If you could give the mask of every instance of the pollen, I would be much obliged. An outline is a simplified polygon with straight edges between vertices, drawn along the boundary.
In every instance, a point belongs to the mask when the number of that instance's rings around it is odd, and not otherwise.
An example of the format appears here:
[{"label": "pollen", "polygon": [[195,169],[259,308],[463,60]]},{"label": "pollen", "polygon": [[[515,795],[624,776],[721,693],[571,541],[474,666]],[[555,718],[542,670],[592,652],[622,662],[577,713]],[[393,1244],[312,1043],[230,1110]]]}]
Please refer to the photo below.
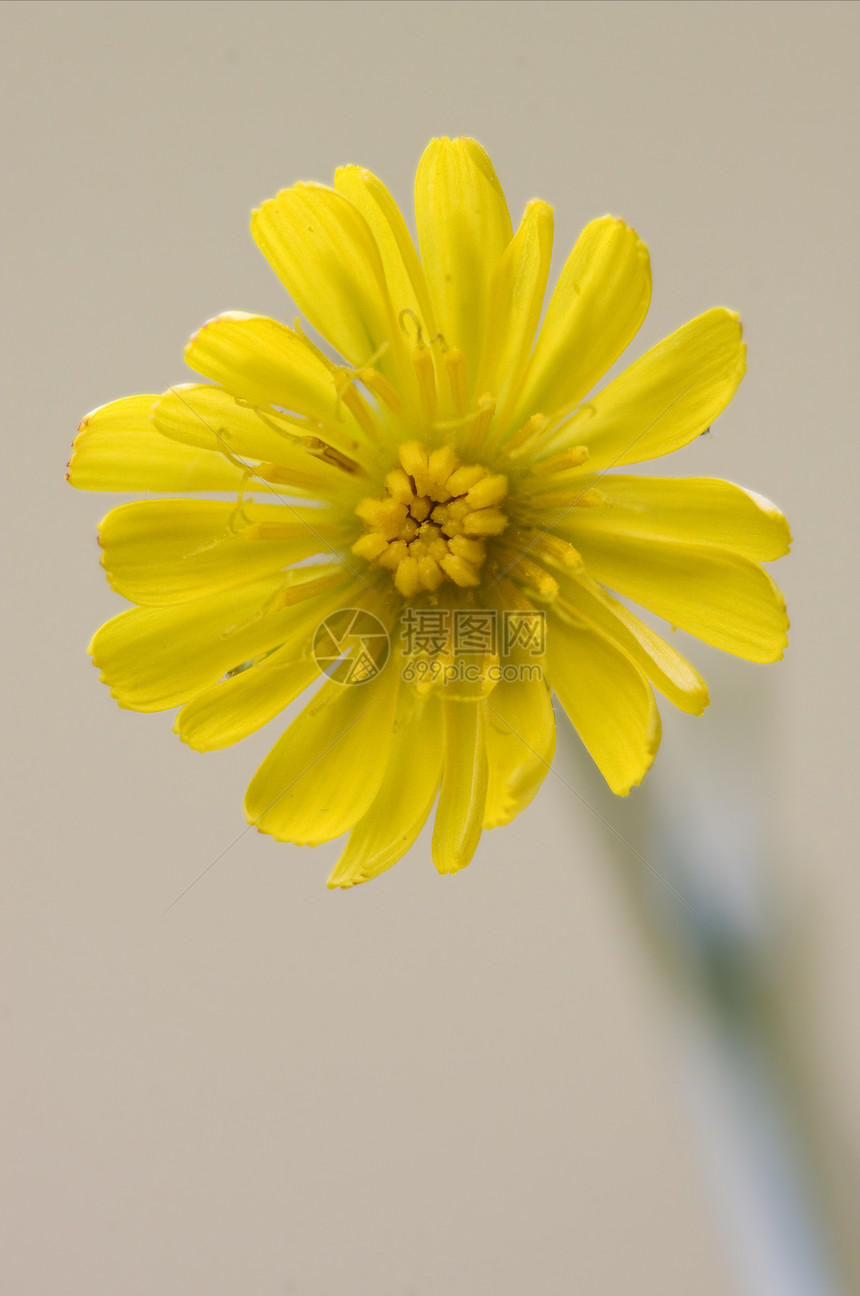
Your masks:
[{"label": "pollen", "polygon": [[400,445],[397,464],[385,475],[385,493],[380,497],[363,499],[355,510],[368,529],[352,547],[352,553],[393,572],[394,586],[406,598],[422,590],[434,591],[447,580],[463,588],[479,586],[481,569],[487,557],[487,541],[503,532],[509,523],[506,513],[500,508],[508,493],[508,479],[479,464],[462,464],[452,446],[444,445],[431,449],[416,440]]}]

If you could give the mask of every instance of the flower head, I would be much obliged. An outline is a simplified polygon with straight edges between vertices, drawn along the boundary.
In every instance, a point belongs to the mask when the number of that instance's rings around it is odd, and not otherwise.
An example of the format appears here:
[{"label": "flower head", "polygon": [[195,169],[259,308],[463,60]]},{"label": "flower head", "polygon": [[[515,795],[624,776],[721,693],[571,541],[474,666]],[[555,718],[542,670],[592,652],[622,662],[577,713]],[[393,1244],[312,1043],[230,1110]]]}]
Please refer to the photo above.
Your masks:
[{"label": "flower head", "polygon": [[189,341],[185,360],[206,382],[116,401],[85,418],[75,442],[69,480],[81,489],[222,495],[139,500],[111,510],[100,526],[103,562],[111,587],[138,606],[111,619],[94,637],[90,651],[120,706],[145,712],[180,707],[175,732],[197,751],[223,748],[259,729],[327,675],[266,757],[246,792],[247,819],[279,840],[312,845],[351,833],[328,885],[347,887],[381,873],[409,850],[436,803],[432,856],[441,873],[468,864],[483,830],[507,823],[531,801],[551,764],[555,739],[553,690],[612,790],[622,796],[643,779],[661,739],[653,686],[684,711],[699,715],[707,704],[707,688],[693,666],[614,596],[620,594],[710,644],[760,663],[782,656],[787,624],[783,599],[760,564],[788,551],[784,516],[766,500],[726,481],[626,475],[624,467],[678,450],[707,429],[733,396],[746,363],[738,316],[722,308],[709,310],[654,347],[595,395],[590,393],[634,337],[649,307],[651,284],[648,251],[631,227],[608,215],[586,226],[562,270],[539,329],[552,245],[552,210],[542,201],[530,202],[515,233],[491,161],[476,141],[437,139],[420,159],[416,184],[417,249],[393,198],[374,175],[354,165],[337,170],[333,187],[297,183],[254,212],[251,233],[322,344],[301,325],[235,312],[211,320]]}]

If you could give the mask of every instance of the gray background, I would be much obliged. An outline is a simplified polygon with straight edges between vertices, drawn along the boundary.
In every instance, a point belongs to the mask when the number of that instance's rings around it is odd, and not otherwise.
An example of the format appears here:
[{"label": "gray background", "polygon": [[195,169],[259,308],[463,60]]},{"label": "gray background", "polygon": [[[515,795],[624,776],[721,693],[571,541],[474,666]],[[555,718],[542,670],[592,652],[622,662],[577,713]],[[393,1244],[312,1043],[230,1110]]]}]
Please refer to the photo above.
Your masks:
[{"label": "gray background", "polygon": [[[728,476],[775,498],[792,520],[796,555],[778,566],[795,627],[785,662],[765,669],[685,645],[712,685],[713,706],[701,721],[664,712],[665,740],[646,793],[665,807],[700,770],[742,770],[744,792],[759,809],[770,900],[799,947],[808,1044],[826,1101],[856,1142],[858,911],[854,690],[856,638],[856,161],[851,138],[858,10],[849,4],[281,3],[6,4],[4,8],[4,490],[8,714],[4,974],[10,1293],[73,1296],[330,1296],[734,1292],[738,1283],[684,1109],[668,1006],[609,878],[615,839],[591,806],[632,843],[642,803],[607,800],[571,743],[560,750],[558,777],[510,829],[486,837],[471,868],[455,878],[436,878],[425,842],[380,882],[340,895],[323,886],[338,847],[301,851],[243,831],[241,792],[279,725],[224,753],[196,756],[170,735],[171,719],[117,710],[83,654],[90,632],[121,605],[102,582],[93,529],[112,499],[70,492],[61,474],[77,420],[103,401],[184,380],[182,343],[204,319],[226,308],[292,314],[246,229],[251,206],[298,178],[329,179],[336,164],[359,161],[377,171],[408,210],[416,160],[431,134],[474,134],[490,149],[515,214],[532,195],[555,204],[557,268],[582,224],[608,209],[632,222],[652,248],[654,303],[632,355],[713,303],[741,310],[750,348],[749,376],[715,432],[657,471]],[[163,910],[224,850],[220,861],[166,914]],[[734,794],[715,778],[730,820]],[[620,870],[644,867],[629,851]]]}]

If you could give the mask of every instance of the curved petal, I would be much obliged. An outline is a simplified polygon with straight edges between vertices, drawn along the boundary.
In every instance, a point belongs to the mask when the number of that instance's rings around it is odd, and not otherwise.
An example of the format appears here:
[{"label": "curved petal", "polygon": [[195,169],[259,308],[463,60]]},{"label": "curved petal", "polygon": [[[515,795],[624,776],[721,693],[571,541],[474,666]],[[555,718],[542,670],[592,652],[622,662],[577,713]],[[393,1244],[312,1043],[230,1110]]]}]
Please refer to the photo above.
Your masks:
[{"label": "curved petal", "polygon": [[212,450],[177,444],[164,436],[152,424],[150,413],[159,395],[138,395],[111,402],[93,411],[81,421],[66,475],[70,484],[78,489],[113,492],[140,491],[238,491],[244,483],[244,473]]},{"label": "curved petal", "polygon": [[605,216],[590,222],[580,235],[568,259],[549,304],[522,388],[515,423],[520,424],[539,411],[549,417],[571,408],[581,401],[624,351],[640,327],[648,311],[651,293],[651,275],[648,249],[633,229],[615,217]]},{"label": "curved petal", "polygon": [[709,701],[707,684],[687,660],[639,618],[594,581],[580,572],[575,578],[564,580],[562,606],[556,605],[560,615],[569,610],[623,649],[654,686],[682,711],[691,714],[702,714]]},{"label": "curved petal", "polygon": [[411,311],[421,323],[425,338],[433,338],[437,329],[425,276],[413,241],[405,220],[393,197],[380,180],[369,170],[356,166],[343,166],[334,173],[334,188],[352,203],[365,219],[373,235],[382,261],[383,271],[394,313],[398,320],[404,311]]},{"label": "curved petal", "polygon": [[451,701],[446,698],[443,702],[443,728],[444,762],[439,802],[437,807],[432,842],[432,857],[437,870],[443,874],[456,872],[469,864],[480,840],[487,794],[488,774],[484,710],[480,703]]},{"label": "curved petal", "polygon": [[578,496],[596,482],[606,502],[585,508],[571,508],[552,528],[578,544],[580,536],[621,535],[631,538],[655,539],[714,544],[760,562],[774,560],[788,552],[792,538],[785,517],[770,500],[725,480],[704,478],[660,478],[608,475],[599,477],[583,475],[575,481]]},{"label": "curved petal", "polygon": [[352,830],[347,845],[328,880],[329,888],[348,888],[376,877],[394,865],[410,849],[428,818],[438,791],[442,767],[442,749],[438,738],[441,716],[438,700],[432,696],[422,698],[413,689],[401,688],[393,741],[384,777],[372,807]]},{"label": "curved petal", "polygon": [[661,733],[660,718],[651,688],[642,672],[627,655],[596,630],[567,624],[554,615],[547,629],[547,658],[550,682],[570,720],[612,791],[623,796],[641,782],[651,765],[659,745]]},{"label": "curved petal", "polygon": [[179,712],[173,729],[192,749],[200,751],[220,750],[242,740],[263,726],[284,710],[321,675],[313,654],[314,633],[321,621],[335,609],[353,602],[357,587],[344,582],[292,608],[292,615],[279,647],[258,661],[200,693]]},{"label": "curved petal", "polygon": [[509,395],[516,392],[526,365],[541,312],[552,255],[553,215],[550,205],[540,200],[533,200],[527,204],[519,229],[502,256],[490,282],[487,315],[475,391],[479,397],[486,392],[497,399],[500,419],[504,403]]},{"label": "curved petal", "polygon": [[[265,468],[276,466],[280,471],[272,475],[279,484],[288,485],[292,492],[320,496],[337,496],[347,483],[343,469],[310,453],[298,438],[303,430],[280,421],[237,401],[230,393],[218,386],[206,384],[175,385],[154,403],[151,416],[153,424],[162,435],[182,445],[196,446],[216,452],[254,461]],[[241,467],[233,472],[242,485]]]},{"label": "curved petal", "polygon": [[601,469],[645,461],[673,452],[705,432],[731,400],[745,372],[745,349],[739,315],[724,308],[714,308],[694,319],[647,352],[596,395],[589,404],[562,427],[550,446],[553,453],[570,445],[586,445],[589,450],[588,468]]},{"label": "curved petal", "polygon": [[486,738],[488,758],[488,786],[483,826],[488,829],[508,824],[532,801],[550,768],[555,748],[556,730],[549,687],[542,673],[539,679],[522,678],[511,681],[502,680],[486,702]]},{"label": "curved petal", "polygon": [[281,736],[252,779],[245,798],[247,821],[277,840],[312,846],[336,838],[354,826],[371,807],[388,765],[400,679],[391,662],[377,677],[365,684],[343,685],[329,680]]},{"label": "curved petal", "polygon": [[[328,186],[302,182],[279,193],[252,214],[251,229],[253,237],[303,315],[352,365],[366,365],[381,348],[400,350],[403,338],[394,320],[379,250],[366,220],[349,200]],[[380,368],[390,367],[391,355],[378,361]]]},{"label": "curved petal", "polygon": [[[327,440],[348,455],[356,455],[362,450],[363,436],[355,420],[337,395],[333,370],[298,333],[269,317],[230,312],[209,320],[190,340],[184,353],[188,366],[241,399],[265,408],[270,405],[283,408],[323,426]],[[314,429],[299,425],[295,432],[306,434]]]},{"label": "curved petal", "polygon": [[135,608],[121,613],[99,628],[88,648],[102,679],[121,708],[147,712],[163,710],[185,703],[202,690],[216,683],[225,673],[281,643],[288,632],[295,609],[265,611],[284,586],[284,577],[276,576],[219,592],[206,598],[176,606]]},{"label": "curved petal", "polygon": [[99,525],[99,541],[103,550],[102,561],[110,586],[132,602],[160,605],[186,601],[281,570],[309,556],[322,553],[336,557],[340,530],[324,509],[281,505],[256,505],[194,499],[132,501],[110,511]]},{"label": "curved petal", "polygon": [[469,387],[474,380],[483,336],[491,279],[513,233],[504,193],[486,151],[474,139],[432,139],[419,162],[415,185],[415,208],[419,247],[434,306],[437,325],[448,346],[459,348],[465,358]]},{"label": "curved petal", "polygon": [[788,620],[783,597],[772,579],[756,562],[717,546],[593,534],[578,536],[577,543],[589,574],[604,584],[707,643],[752,661],[769,662],[780,659],[787,642]]}]

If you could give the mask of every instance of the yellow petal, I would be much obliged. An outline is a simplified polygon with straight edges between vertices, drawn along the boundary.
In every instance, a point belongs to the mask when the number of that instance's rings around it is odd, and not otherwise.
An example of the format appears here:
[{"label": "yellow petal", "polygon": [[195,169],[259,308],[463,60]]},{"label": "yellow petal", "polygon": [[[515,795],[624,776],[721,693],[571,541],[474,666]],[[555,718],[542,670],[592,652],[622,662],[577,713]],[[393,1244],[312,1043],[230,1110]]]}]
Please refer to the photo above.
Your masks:
[{"label": "yellow petal", "polygon": [[245,810],[249,823],[280,841],[314,845],[336,838],[354,826],[366,813],[375,799],[388,763],[400,677],[392,662],[367,684],[342,685],[329,680],[283,734],[252,779],[245,798]]},{"label": "yellow petal", "polygon": [[319,670],[310,656],[283,661],[276,667],[270,665],[268,659],[258,666],[253,666],[205,690],[184,707],[177,718],[174,730],[193,749],[201,752],[219,750],[239,742],[265,725],[284,710],[319,677]]},{"label": "yellow petal", "polygon": [[701,714],[708,704],[708,690],[705,681],[687,660],[632,612],[614,598],[596,582],[581,573],[573,579],[562,579],[563,598],[556,607],[560,614],[569,609],[624,650],[654,686],[658,688],[673,704],[686,713]]},{"label": "yellow petal", "polygon": [[488,757],[488,786],[483,827],[489,829],[507,824],[529,804],[537,792],[551,765],[555,747],[556,733],[550,691],[542,675],[539,679],[502,680],[486,702],[486,737]]},{"label": "yellow petal", "polygon": [[519,228],[496,267],[489,288],[489,299],[483,344],[475,389],[476,393],[488,392],[497,399],[500,410],[508,395],[518,387],[527,361],[540,315],[552,254],[553,218],[551,205],[534,199],[527,205]]},{"label": "yellow petal", "polygon": [[240,741],[266,724],[290,705],[321,673],[313,655],[314,632],[327,615],[341,606],[350,606],[360,594],[357,588],[344,582],[339,588],[308,599],[293,608],[281,645],[257,663],[199,693],[177,716],[173,730],[192,748],[199,751],[218,750]]},{"label": "yellow petal", "polygon": [[479,703],[451,701],[444,699],[443,704],[443,727],[444,765],[439,802],[437,807],[432,842],[432,857],[437,870],[443,874],[456,872],[469,864],[480,840],[487,794],[488,774],[484,711]]},{"label": "yellow petal", "polygon": [[350,483],[343,470],[310,453],[300,444],[298,437],[306,434],[306,429],[266,415],[247,405],[239,404],[230,393],[215,385],[184,384],[173,387],[155,402],[151,416],[153,424],[162,435],[184,445],[198,446],[265,465],[276,465],[281,471],[277,476],[278,482],[289,486],[293,493],[336,496]]},{"label": "yellow petal", "polygon": [[158,395],[139,395],[118,400],[96,409],[82,421],[75,439],[67,476],[71,485],[80,489],[116,492],[137,491],[237,491],[243,483],[243,473],[218,453],[177,444],[162,435],[152,424],[150,414]]},{"label": "yellow petal", "polygon": [[328,880],[328,887],[348,888],[376,877],[394,865],[412,846],[428,817],[438,790],[442,766],[442,748],[440,740],[441,716],[439,704],[435,697],[420,698],[413,689],[401,688],[394,737],[384,777],[373,805],[352,831],[346,847]]},{"label": "yellow petal", "polygon": [[[246,504],[239,512],[234,502],[191,499],[140,500],[114,508],[100,523],[99,539],[103,549],[102,561],[110,586],[132,602],[161,605],[185,601],[276,572],[314,554],[336,555],[335,542],[341,533],[323,509],[294,506]],[[277,526],[278,538],[260,538],[255,529]]]},{"label": "yellow petal", "polygon": [[284,583],[282,576],[274,576],[178,606],[131,609],[111,619],[96,632],[89,647],[90,655],[120,707],[140,711],[157,711],[180,705],[256,655],[278,645],[284,638],[295,610],[289,608],[265,616],[264,609]]},{"label": "yellow petal", "polygon": [[185,352],[186,363],[193,369],[239,398],[261,407],[277,406],[323,425],[325,438],[347,454],[354,455],[362,448],[363,436],[354,419],[337,396],[333,372],[297,332],[268,317],[229,312],[210,320],[190,339]]},{"label": "yellow petal", "polygon": [[652,690],[641,670],[618,648],[599,632],[566,624],[554,615],[547,628],[547,658],[550,681],[575,729],[613,792],[624,796],[644,779],[659,746],[661,731],[660,720]]},{"label": "yellow petal", "polygon": [[607,502],[590,508],[571,508],[552,528],[578,545],[580,536],[619,534],[632,538],[679,540],[685,542],[715,544],[759,561],[773,560],[788,552],[791,537],[785,516],[770,501],[728,481],[705,478],[660,478],[607,475],[597,477],[580,475],[571,491],[574,497],[597,482]]},{"label": "yellow petal", "polygon": [[642,356],[592,399],[586,407],[566,423],[552,443],[553,450],[581,444],[590,448],[589,468],[600,469],[648,460],[676,451],[707,430],[733,397],[745,371],[745,348],[738,314],[716,307],[689,322]]},{"label": "yellow petal", "polygon": [[[368,170],[357,166],[344,166],[335,171],[334,188],[351,202],[367,222],[378,248],[393,310],[399,322],[402,311],[412,312],[422,327],[424,340],[428,341],[435,336],[437,329],[424,272],[407,225],[392,195],[377,177]],[[415,337],[414,328],[410,336]]]},{"label": "yellow petal", "polygon": [[581,401],[624,351],[642,324],[650,304],[651,276],[648,250],[633,229],[614,217],[607,216],[591,221],[582,232],[569,257],[551,299],[523,385],[515,426],[519,426],[537,412],[550,416],[571,408]]},{"label": "yellow petal", "polygon": [[[318,184],[301,183],[280,192],[253,214],[251,224],[253,237],[303,315],[352,365],[366,365],[381,347],[400,349],[403,337],[393,319],[380,254],[367,222],[351,202],[333,189]],[[391,354],[379,362],[385,370]]]},{"label": "yellow petal", "polygon": [[577,542],[589,575],[684,630],[714,646],[752,661],[768,662],[780,659],[787,642],[788,621],[783,597],[769,575],[754,561],[716,546],[687,544],[608,535],[582,534]]},{"label": "yellow petal", "polygon": [[468,387],[474,381],[484,331],[491,279],[512,235],[511,221],[502,189],[486,151],[474,139],[432,139],[419,162],[415,187],[416,221],[420,251],[435,310],[437,326],[449,347],[459,349],[465,357]]}]

